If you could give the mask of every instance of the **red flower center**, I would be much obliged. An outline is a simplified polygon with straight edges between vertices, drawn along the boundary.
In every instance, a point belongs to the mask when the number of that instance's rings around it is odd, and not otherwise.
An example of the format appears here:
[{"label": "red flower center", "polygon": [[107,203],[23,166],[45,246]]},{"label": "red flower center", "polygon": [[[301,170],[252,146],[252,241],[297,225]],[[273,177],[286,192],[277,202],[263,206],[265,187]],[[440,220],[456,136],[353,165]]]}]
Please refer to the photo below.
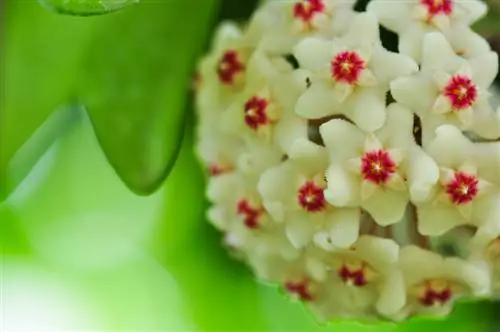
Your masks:
[{"label": "red flower center", "polygon": [[426,8],[428,12],[428,16],[431,18],[436,15],[442,14],[446,15],[450,15],[452,13],[454,4],[452,0],[420,0],[420,3]]},{"label": "red flower center", "polygon": [[244,106],[244,118],[245,122],[252,130],[256,130],[263,126],[267,125],[271,122],[269,117],[266,111],[267,111],[269,104],[268,100],[255,96],[247,101]]},{"label": "red flower center", "polygon": [[423,286],[423,290],[419,298],[420,303],[424,306],[429,307],[439,305],[443,305],[449,302],[452,298],[453,293],[448,282],[440,280],[433,281],[428,281],[424,282]]},{"label": "red flower center", "polygon": [[293,11],[293,16],[298,19],[306,23],[310,23],[316,14],[319,13],[324,12],[325,8],[324,0],[301,0],[295,4]]},{"label": "red flower center", "polygon": [[326,207],[326,203],[324,195],[324,187],[319,186],[313,181],[307,181],[299,188],[297,197],[299,205],[307,212],[319,212],[323,211]]},{"label": "red flower center", "polygon": [[338,275],[345,284],[353,285],[358,287],[362,287],[368,284],[366,276],[364,267],[362,266],[359,268],[354,269],[344,264],[338,271]]},{"label": "red flower center", "polygon": [[214,163],[208,167],[208,171],[210,176],[217,176],[225,173],[231,170],[231,167],[220,164],[216,164]]},{"label": "red flower center", "polygon": [[392,175],[396,172],[397,165],[392,159],[390,155],[387,151],[383,150],[378,150],[374,151],[368,152],[362,157],[361,168],[361,173],[364,179],[379,185],[387,183],[390,179]]},{"label": "red flower center", "polygon": [[291,282],[293,281],[286,282],[284,286],[287,292],[290,294],[297,296],[300,300],[308,302],[314,300],[314,296],[312,293],[311,289],[310,284],[307,279],[299,282]]},{"label": "red flower center", "polygon": [[335,81],[350,84],[356,84],[362,72],[365,68],[365,62],[356,52],[352,51],[345,51],[338,54],[334,58],[331,63],[331,70],[332,76]]},{"label": "red flower center", "polygon": [[259,206],[258,207],[254,206],[246,199],[241,199],[237,204],[237,214],[241,216],[246,227],[250,229],[255,229],[259,228],[262,214],[263,214],[263,208]]},{"label": "red flower center", "polygon": [[463,172],[456,172],[452,181],[449,182],[446,186],[446,192],[449,196],[452,202],[457,205],[461,205],[466,204],[470,202],[478,195],[479,191],[479,181],[477,177],[473,175],[467,174]]},{"label": "red flower center", "polygon": [[454,75],[451,79],[447,86],[445,87],[444,91],[444,95],[449,99],[453,109],[459,111],[467,108],[473,105],[477,98],[477,88],[469,77],[458,75]]},{"label": "red flower center", "polygon": [[227,50],[223,55],[218,64],[217,71],[218,76],[221,83],[226,85],[230,85],[234,84],[237,75],[243,72],[245,68],[244,64],[242,62],[239,58],[237,51],[233,50]]}]

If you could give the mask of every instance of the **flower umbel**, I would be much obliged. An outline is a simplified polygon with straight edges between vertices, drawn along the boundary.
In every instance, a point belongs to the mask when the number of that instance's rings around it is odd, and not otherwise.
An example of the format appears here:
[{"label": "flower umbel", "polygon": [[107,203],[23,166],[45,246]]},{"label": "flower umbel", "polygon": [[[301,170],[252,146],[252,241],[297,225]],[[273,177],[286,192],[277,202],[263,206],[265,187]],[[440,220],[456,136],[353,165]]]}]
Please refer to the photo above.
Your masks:
[{"label": "flower umbel", "polygon": [[[488,91],[498,71],[498,56],[469,26],[486,13],[484,2],[446,0],[370,1],[367,12],[358,13],[353,10],[354,1],[324,0],[276,1],[264,3],[243,30],[232,23],[224,23],[216,34],[210,54],[201,61],[196,82],[196,107],[199,120],[196,151],[207,175],[207,196],[212,204],[207,214],[208,219],[222,234],[223,242],[233,256],[245,262],[258,278],[279,285],[287,296],[304,303],[321,322],[337,318],[367,318],[400,321],[417,315],[442,316],[449,314],[458,299],[500,295],[500,109],[494,112]],[[399,34],[399,54],[383,48],[379,33],[379,24]]]}]

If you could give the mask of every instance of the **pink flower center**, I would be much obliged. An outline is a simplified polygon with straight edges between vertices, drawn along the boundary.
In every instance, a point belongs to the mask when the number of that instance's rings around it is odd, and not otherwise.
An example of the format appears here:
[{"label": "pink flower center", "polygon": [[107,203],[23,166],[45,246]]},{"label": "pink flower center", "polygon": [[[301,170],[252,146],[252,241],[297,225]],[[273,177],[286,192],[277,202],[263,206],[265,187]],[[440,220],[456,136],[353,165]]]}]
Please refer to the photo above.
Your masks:
[{"label": "pink flower center", "polygon": [[324,12],[325,8],[324,0],[301,0],[295,4],[293,11],[293,16],[298,19],[306,23],[310,23],[316,14],[319,13]]},{"label": "pink flower center", "polygon": [[337,81],[349,84],[356,84],[359,78],[366,65],[364,60],[357,53],[353,51],[345,51],[338,54],[334,58],[331,63],[331,71],[333,79]]},{"label": "pink flower center", "polygon": [[424,283],[423,290],[419,298],[420,302],[423,306],[430,307],[438,305],[443,305],[449,302],[452,298],[453,293],[448,283],[443,281],[427,281]]},{"label": "pink flower center", "polygon": [[241,199],[237,204],[237,214],[241,216],[246,227],[250,229],[255,229],[259,228],[262,214],[263,214],[263,208],[259,206],[260,207],[253,206],[247,199]]},{"label": "pink flower center", "polygon": [[461,205],[466,204],[470,202],[478,195],[479,191],[479,181],[477,177],[473,175],[467,174],[463,172],[456,172],[452,181],[449,182],[446,186],[446,192],[449,196],[452,202],[457,205]]},{"label": "pink flower center", "polygon": [[252,130],[256,130],[263,126],[268,125],[271,121],[267,113],[267,111],[269,104],[268,100],[255,96],[247,101],[244,106],[244,118],[245,122]]},{"label": "pink flower center", "polygon": [[436,15],[442,14],[446,15],[450,15],[452,13],[454,4],[453,5],[453,0],[420,0],[420,2],[427,10],[429,18],[431,18]]},{"label": "pink flower center", "polygon": [[459,111],[467,108],[473,105],[477,98],[477,87],[473,84],[472,80],[468,77],[460,75],[454,75],[451,79],[447,86],[445,87],[444,91],[444,95],[449,99],[453,109]]},{"label": "pink flower center", "polygon": [[368,284],[368,281],[366,277],[364,266],[362,266],[359,268],[353,268],[348,266],[344,264],[338,271],[338,275],[344,283],[351,285],[357,286],[358,287],[362,287]]},{"label": "pink flower center", "polygon": [[326,207],[326,203],[324,195],[324,187],[319,186],[313,181],[307,181],[299,188],[297,197],[299,205],[306,211],[311,213],[323,211]]},{"label": "pink flower center", "polygon": [[392,175],[396,172],[397,165],[392,159],[390,155],[387,151],[383,150],[378,150],[374,151],[368,152],[362,157],[361,168],[361,173],[364,179],[379,185],[387,183],[390,179]]},{"label": "pink flower center", "polygon": [[284,286],[286,290],[289,294],[297,296],[300,300],[308,302],[314,300],[314,296],[310,288],[311,285],[308,280],[304,280],[299,282],[294,282],[290,281],[286,282]]},{"label": "pink flower center", "polygon": [[237,51],[233,50],[227,50],[223,55],[218,64],[217,71],[218,76],[221,83],[226,85],[230,85],[234,84],[237,75],[241,73],[246,69],[244,65],[239,58]]}]

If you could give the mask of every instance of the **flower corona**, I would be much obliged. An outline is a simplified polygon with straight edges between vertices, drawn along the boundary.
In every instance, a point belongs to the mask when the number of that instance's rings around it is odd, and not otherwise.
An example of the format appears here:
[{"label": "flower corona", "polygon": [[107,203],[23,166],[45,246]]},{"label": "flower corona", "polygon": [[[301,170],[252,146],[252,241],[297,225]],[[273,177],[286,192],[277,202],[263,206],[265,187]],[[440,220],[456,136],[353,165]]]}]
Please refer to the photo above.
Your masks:
[{"label": "flower corona", "polygon": [[[446,316],[457,300],[500,295],[500,109],[496,111],[488,92],[498,71],[498,57],[470,27],[487,12],[483,1],[429,0],[388,1],[370,0],[366,12],[356,12],[352,0],[267,0],[244,27],[226,21],[217,32],[211,49],[200,62],[196,77],[195,102],[198,118],[197,153],[207,177],[207,196],[211,202],[206,218],[218,229],[231,254],[246,263],[258,279],[281,286],[287,297],[303,303],[322,321],[344,318],[367,318],[400,321],[416,316]],[[381,25],[399,36],[399,53],[386,50],[378,32]]]}]

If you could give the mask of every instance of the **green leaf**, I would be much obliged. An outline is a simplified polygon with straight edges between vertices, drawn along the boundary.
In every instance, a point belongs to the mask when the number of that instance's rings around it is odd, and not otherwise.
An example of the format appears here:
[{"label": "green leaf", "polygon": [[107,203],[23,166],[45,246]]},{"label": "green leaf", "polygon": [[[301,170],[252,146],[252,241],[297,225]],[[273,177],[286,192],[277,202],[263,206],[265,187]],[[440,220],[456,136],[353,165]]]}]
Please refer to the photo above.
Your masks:
[{"label": "green leaf", "polygon": [[6,193],[8,195],[21,183],[30,172],[32,168],[47,151],[50,147],[59,137],[72,128],[80,117],[78,111],[73,107],[69,106],[60,109],[52,114],[31,136],[17,151],[9,162],[7,170]]},{"label": "green leaf", "polygon": [[102,147],[118,174],[131,190],[139,194],[148,194],[157,189],[166,176],[177,154],[181,141],[193,67],[204,45],[218,0],[200,0],[190,5],[184,0],[166,1],[144,2],[134,7],[105,17],[96,28],[80,78],[81,84],[79,90],[82,102],[89,111]]},{"label": "green leaf", "polygon": [[45,7],[58,13],[70,15],[83,16],[100,15],[116,11],[136,3],[140,0],[38,0]]},{"label": "green leaf", "polygon": [[2,18],[1,27],[2,33],[0,59],[1,82],[0,97],[0,200],[5,196],[6,168],[15,152],[48,117],[55,109],[64,104],[74,95],[74,85],[85,41],[88,37],[94,19],[83,20],[76,18],[55,15],[45,10],[36,2],[27,1],[7,0]]}]

